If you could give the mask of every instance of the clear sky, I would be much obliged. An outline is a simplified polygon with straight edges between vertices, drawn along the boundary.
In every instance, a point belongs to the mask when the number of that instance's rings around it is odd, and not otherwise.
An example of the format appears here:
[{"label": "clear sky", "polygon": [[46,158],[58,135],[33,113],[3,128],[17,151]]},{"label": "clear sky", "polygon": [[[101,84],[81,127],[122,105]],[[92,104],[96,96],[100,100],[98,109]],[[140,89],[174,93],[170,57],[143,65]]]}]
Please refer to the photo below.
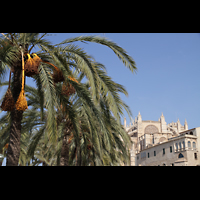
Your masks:
[{"label": "clear sky", "polygon": [[[200,126],[200,91],[199,93],[200,85],[199,79],[200,73],[200,34],[196,33],[52,33],[52,36],[46,37],[55,44],[60,42],[67,38],[83,35],[98,35],[106,37],[115,42],[127,51],[130,56],[135,60],[138,70],[136,74],[132,74],[123,64],[113,52],[108,47],[97,44],[76,42],[76,44],[83,48],[99,62],[100,62],[106,66],[108,74],[115,81],[123,85],[129,93],[128,97],[121,95],[122,99],[128,104],[132,112],[134,118],[138,115],[139,110],[143,120],[153,120],[157,121],[163,111],[166,122],[169,123],[173,121],[176,122],[178,118],[183,126],[185,119],[186,119],[188,123],[189,129]],[[27,84],[33,85],[31,78],[27,78]],[[126,115],[128,125],[130,122],[127,113]],[[0,97],[2,96],[3,90],[1,90]]]}]

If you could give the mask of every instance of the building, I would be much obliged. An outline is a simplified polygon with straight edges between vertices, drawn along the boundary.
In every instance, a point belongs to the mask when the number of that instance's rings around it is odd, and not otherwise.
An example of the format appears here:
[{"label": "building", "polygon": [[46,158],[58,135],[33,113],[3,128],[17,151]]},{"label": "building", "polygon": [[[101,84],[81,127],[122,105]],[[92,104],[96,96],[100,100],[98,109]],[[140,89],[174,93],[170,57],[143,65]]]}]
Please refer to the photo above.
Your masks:
[{"label": "building", "polygon": [[[186,119],[184,125],[181,125],[179,118],[177,122],[172,122],[169,124],[166,123],[164,115],[162,114],[158,121],[154,121],[148,120],[146,121],[142,120],[142,117],[139,111],[138,117],[133,120],[132,121],[128,127],[126,124],[126,118],[124,118],[124,127],[127,132],[130,136],[132,141],[132,145],[130,153],[131,153],[131,166],[140,165],[145,165],[148,163],[140,163],[140,157],[145,155],[145,153],[148,148],[152,148],[170,140],[172,138],[178,137],[182,132],[187,131],[188,131],[188,125]],[[144,153],[141,156],[140,153]],[[139,155],[139,159],[137,159],[138,157]]]},{"label": "building", "polygon": [[200,127],[196,128],[181,132],[177,137],[167,138],[169,139],[165,141],[154,145],[145,149],[141,150],[140,152],[136,154],[137,159],[136,164],[138,166],[199,166],[200,164],[200,144],[200,131]]}]

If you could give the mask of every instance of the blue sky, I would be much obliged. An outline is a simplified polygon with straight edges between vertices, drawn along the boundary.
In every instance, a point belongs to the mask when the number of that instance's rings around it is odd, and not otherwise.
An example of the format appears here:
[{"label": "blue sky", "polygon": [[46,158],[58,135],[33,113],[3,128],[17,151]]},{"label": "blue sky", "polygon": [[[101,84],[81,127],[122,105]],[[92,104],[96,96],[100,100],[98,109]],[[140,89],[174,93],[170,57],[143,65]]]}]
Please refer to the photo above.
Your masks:
[{"label": "blue sky", "polygon": [[[97,44],[90,43],[86,44],[77,41],[76,44],[83,48],[99,62],[105,65],[109,76],[111,76],[113,80],[123,85],[129,93],[128,97],[121,95],[121,97],[126,104],[130,107],[134,118],[138,115],[139,110],[143,120],[153,120],[157,121],[163,112],[166,122],[169,123],[173,121],[176,122],[178,118],[183,126],[185,119],[187,120],[189,129],[200,126],[200,84],[199,80],[200,74],[200,34],[196,33],[51,33],[53,34],[47,38],[54,43],[58,43],[69,37],[74,37],[82,35],[98,35],[103,36],[115,42],[127,51],[130,56],[135,60],[138,70],[136,74],[132,74],[123,64],[113,52],[108,47]],[[34,85],[32,79],[27,77],[27,84]],[[125,116],[129,125],[130,121],[126,112]],[[1,90],[0,97],[2,96],[3,90]]]}]

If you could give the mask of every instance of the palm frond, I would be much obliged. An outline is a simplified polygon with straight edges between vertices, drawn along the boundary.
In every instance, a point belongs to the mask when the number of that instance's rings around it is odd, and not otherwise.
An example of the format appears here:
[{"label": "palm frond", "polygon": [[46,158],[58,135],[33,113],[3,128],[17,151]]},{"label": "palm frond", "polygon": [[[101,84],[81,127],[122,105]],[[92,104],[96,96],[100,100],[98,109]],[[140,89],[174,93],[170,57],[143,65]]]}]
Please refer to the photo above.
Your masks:
[{"label": "palm frond", "polygon": [[31,139],[30,144],[28,146],[27,152],[27,156],[32,158],[32,157],[34,154],[34,152],[39,141],[43,135],[45,130],[45,126],[43,127],[42,127],[36,132],[37,133],[33,135]]},{"label": "palm frond", "polygon": [[137,68],[136,67],[135,61],[133,60],[131,56],[129,56],[125,50],[119,46],[114,42],[111,41],[104,37],[94,36],[78,36],[80,37],[75,37],[67,39],[62,42],[56,45],[59,45],[66,44],[78,41],[82,41],[92,42],[107,46],[108,47],[114,51],[114,52],[118,57],[124,64],[127,67],[133,72],[136,72]]},{"label": "palm frond", "polygon": [[56,99],[56,91],[53,82],[50,69],[48,68],[46,64],[41,64],[39,68],[40,73],[39,74],[40,79],[43,90],[44,96],[44,103],[45,107],[47,110],[47,130],[49,134],[49,139],[51,140],[55,140],[55,136],[56,126],[55,111],[55,107],[59,107],[58,106]]},{"label": "palm frond", "polygon": [[39,75],[36,75],[33,77],[36,83],[37,89],[38,98],[40,107],[41,114],[41,118],[43,121],[44,117],[44,92],[43,92],[41,80]]}]

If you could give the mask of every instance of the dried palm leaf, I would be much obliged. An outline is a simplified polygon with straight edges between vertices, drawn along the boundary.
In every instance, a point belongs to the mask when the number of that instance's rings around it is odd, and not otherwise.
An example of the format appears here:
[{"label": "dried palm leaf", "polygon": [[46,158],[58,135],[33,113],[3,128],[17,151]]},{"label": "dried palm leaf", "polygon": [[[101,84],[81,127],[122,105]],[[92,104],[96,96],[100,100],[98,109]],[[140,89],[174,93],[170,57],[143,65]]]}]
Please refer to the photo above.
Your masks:
[{"label": "dried palm leaf", "polygon": [[61,70],[56,67],[56,66],[51,63],[47,61],[42,60],[42,62],[52,65],[54,67],[53,76],[52,75],[54,82],[55,83],[56,83],[64,81],[64,78]]},{"label": "dried palm leaf", "polygon": [[35,66],[38,68],[40,64],[41,60],[42,62],[41,58],[39,58],[37,54],[33,53],[32,56],[34,56],[33,59],[34,63],[35,61]]},{"label": "dried palm leaf", "polygon": [[[25,64],[24,71],[25,69],[25,75],[29,77],[34,76],[32,75],[38,74],[38,67],[39,65],[38,60],[39,56],[38,58],[35,56],[37,58],[33,59],[30,55],[31,54],[27,54],[28,58]],[[36,61],[37,59],[37,63]]]},{"label": "dried palm leaf", "polygon": [[[75,93],[77,91],[75,89],[71,84],[67,83],[67,87],[64,83],[63,85],[62,88],[62,94],[68,96]],[[69,79],[73,81],[78,83],[78,81],[74,78],[69,76]]]},{"label": "dried palm leaf", "polygon": [[4,111],[12,111],[14,108],[15,104],[14,100],[10,87],[11,72],[10,70],[9,85],[9,86],[6,93],[2,103],[1,105],[1,109]]},{"label": "dried palm leaf", "polygon": [[4,147],[6,149],[8,149],[8,144],[9,146],[8,142]]},{"label": "dried palm leaf", "polygon": [[26,111],[24,110],[28,109],[27,102],[25,97],[24,86],[24,75],[25,77],[24,72],[24,62],[23,51],[22,54],[22,88],[19,96],[15,105],[15,106],[17,110]]},{"label": "dried palm leaf", "polygon": [[4,111],[12,111],[14,108],[15,104],[12,94],[10,87],[9,87],[6,93],[2,103],[1,105],[1,109]]},{"label": "dried palm leaf", "polygon": [[61,82],[64,81],[64,78],[61,70],[60,70],[56,67],[54,65],[53,79],[55,83]]},{"label": "dried palm leaf", "polygon": [[24,90],[21,90],[20,94],[17,101],[15,106],[17,110],[26,111],[24,110],[28,109],[28,107],[25,95]]}]

